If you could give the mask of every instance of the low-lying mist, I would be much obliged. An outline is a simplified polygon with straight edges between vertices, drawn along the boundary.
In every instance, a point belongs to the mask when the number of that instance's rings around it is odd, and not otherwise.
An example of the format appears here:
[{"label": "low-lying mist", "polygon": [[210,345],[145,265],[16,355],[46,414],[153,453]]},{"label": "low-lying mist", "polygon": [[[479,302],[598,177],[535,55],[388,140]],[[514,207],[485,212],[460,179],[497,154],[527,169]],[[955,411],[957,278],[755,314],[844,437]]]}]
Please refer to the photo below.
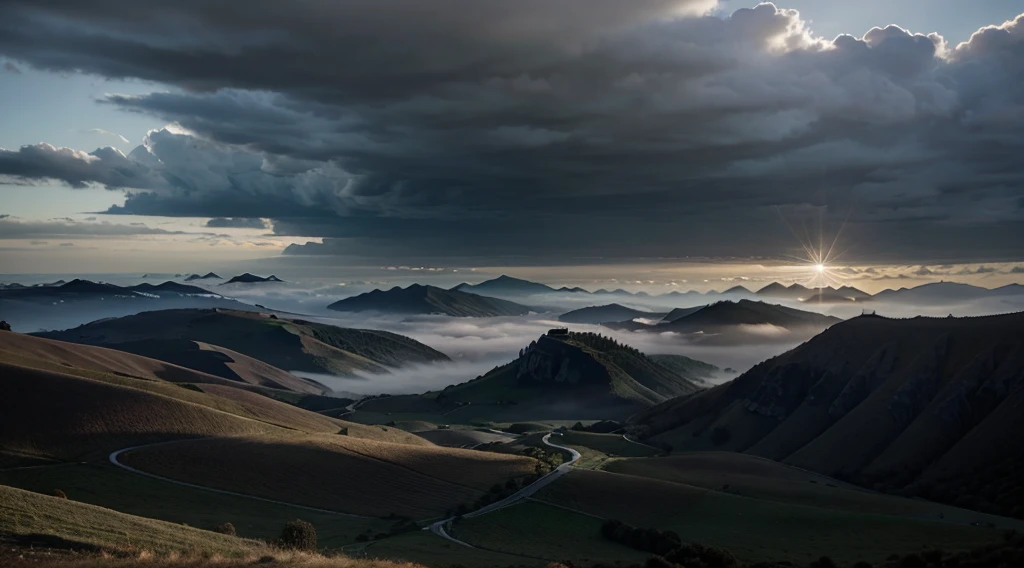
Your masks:
[{"label": "low-lying mist", "polygon": [[[390,375],[366,375],[355,378],[331,377],[312,377],[336,389],[361,394],[391,394],[424,392],[467,381],[517,358],[520,350],[552,328],[567,325],[543,316],[487,318],[454,318],[442,316],[424,316],[408,317],[355,314],[320,316],[311,319],[336,326],[387,330],[408,336],[447,354],[454,362],[410,366],[393,370]],[[739,347],[704,345],[687,342],[677,334],[618,331],[595,325],[571,324],[569,328],[574,331],[589,331],[612,337],[649,354],[668,354],[683,355],[713,364],[723,369],[730,368],[740,372],[763,360],[787,351],[801,341],[773,342]],[[734,373],[723,373],[711,381],[716,383],[735,378]]]}]

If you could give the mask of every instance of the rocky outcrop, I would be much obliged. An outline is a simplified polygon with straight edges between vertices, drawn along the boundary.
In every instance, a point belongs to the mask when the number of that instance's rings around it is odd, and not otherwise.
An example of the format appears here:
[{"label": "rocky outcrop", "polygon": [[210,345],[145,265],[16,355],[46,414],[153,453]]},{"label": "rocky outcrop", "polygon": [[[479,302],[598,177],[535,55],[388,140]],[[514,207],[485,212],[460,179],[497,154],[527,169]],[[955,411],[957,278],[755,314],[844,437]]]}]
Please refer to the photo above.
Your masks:
[{"label": "rocky outcrop", "polygon": [[0,331],[11,331],[11,326],[5,321],[0,321]]},{"label": "rocky outcrop", "polygon": [[538,341],[531,344],[517,361],[517,379],[521,382],[529,382],[563,384],[604,384],[610,381],[608,369],[580,347],[543,335]]}]

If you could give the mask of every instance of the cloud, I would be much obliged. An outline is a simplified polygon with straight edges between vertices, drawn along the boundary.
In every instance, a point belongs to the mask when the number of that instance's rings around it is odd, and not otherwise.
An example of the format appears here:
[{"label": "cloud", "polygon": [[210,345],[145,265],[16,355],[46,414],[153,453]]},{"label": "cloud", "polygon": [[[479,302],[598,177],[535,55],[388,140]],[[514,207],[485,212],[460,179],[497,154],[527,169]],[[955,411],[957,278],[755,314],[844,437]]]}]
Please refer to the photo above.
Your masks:
[{"label": "cloud", "polygon": [[982,30],[955,48],[941,38],[889,25],[828,40],[818,37],[797,12],[765,3],[724,17],[704,16],[716,3],[703,0],[582,1],[501,3],[447,0],[427,10],[414,0],[324,4],[311,0],[250,6],[243,16],[219,3],[112,0],[84,7],[76,3],[43,4],[16,0],[0,6],[0,53],[38,68],[154,81],[175,87],[144,95],[109,95],[105,104],[175,123],[177,127],[150,133],[141,150],[126,157],[110,151],[90,154],[40,145],[0,153],[0,172],[24,181],[43,178],[132,189],[118,214],[272,219],[276,234],[324,239],[288,248],[289,254],[461,258],[611,259],[698,256],[780,256],[794,241],[773,212],[828,205],[831,221],[849,220],[843,235],[858,244],[851,256],[909,264],[954,262],[986,250],[984,261],[1024,257],[1023,173],[1015,164],[1024,147],[1024,18]]},{"label": "cloud", "polygon": [[183,234],[162,229],[149,227],[143,224],[136,224],[128,225],[105,222],[79,222],[69,219],[54,219],[43,221],[29,220],[6,215],[0,217],[0,239],[29,239],[56,238],[73,236],[88,237],[122,237],[140,235],[160,235]]},{"label": "cloud", "polygon": [[104,129],[98,128],[90,128],[85,131],[88,132],[105,136],[110,136],[118,139],[126,144],[130,143],[129,139],[121,135]]},{"label": "cloud", "polygon": [[4,70],[10,73],[17,74],[22,74],[22,70],[11,61],[5,61],[3,66]]},{"label": "cloud", "polygon": [[264,219],[256,218],[245,218],[241,217],[229,218],[220,217],[211,219],[205,224],[205,227],[212,228],[240,228],[263,229],[268,228],[268,224]]}]

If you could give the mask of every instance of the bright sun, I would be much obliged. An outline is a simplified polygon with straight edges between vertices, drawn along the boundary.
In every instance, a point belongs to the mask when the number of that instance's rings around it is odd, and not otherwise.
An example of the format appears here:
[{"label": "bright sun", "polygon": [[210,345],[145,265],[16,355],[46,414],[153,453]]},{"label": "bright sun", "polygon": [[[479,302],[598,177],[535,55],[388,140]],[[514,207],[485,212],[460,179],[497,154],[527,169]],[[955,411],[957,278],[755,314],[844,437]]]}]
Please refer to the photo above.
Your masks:
[{"label": "bright sun", "polygon": [[819,273],[824,273],[825,269],[825,265],[823,264],[816,264],[815,266],[815,270]]}]

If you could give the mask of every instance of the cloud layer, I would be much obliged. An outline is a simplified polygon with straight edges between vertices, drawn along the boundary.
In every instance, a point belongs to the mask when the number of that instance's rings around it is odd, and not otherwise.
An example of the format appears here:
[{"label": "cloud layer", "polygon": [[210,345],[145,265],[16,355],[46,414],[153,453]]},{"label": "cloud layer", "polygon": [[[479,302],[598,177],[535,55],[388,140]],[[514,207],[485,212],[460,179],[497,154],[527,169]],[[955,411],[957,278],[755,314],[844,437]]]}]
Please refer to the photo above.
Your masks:
[{"label": "cloud layer", "polygon": [[124,0],[32,2],[14,0],[0,4],[0,54],[36,69],[158,81],[172,88],[143,96],[109,95],[103,103],[177,123],[174,129],[150,132],[143,146],[128,156],[107,148],[89,154],[43,144],[0,153],[0,173],[22,181],[51,178],[77,186],[90,183],[133,190],[117,213],[270,219],[280,235],[325,237],[323,244],[290,247],[289,253],[405,257],[594,258],[777,255],[794,243],[779,217],[825,216],[828,222],[849,221],[844,233],[862,259],[923,262],[1024,259],[1024,173],[1017,164],[1024,142],[1024,17],[982,30],[960,46],[891,25],[829,40],[816,36],[797,12],[765,4],[721,18],[704,15],[715,3],[703,0],[582,1],[504,3],[452,0],[426,5],[413,1],[255,3],[239,11],[227,3],[158,1],[142,5]]}]

